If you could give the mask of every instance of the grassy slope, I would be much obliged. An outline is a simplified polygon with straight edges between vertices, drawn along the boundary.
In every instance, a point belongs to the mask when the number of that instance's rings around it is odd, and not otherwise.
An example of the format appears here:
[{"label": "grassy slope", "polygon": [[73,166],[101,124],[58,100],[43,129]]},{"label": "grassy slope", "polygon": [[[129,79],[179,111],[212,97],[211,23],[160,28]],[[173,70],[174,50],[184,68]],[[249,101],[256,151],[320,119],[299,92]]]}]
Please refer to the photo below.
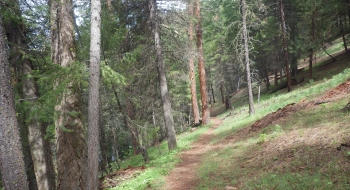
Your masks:
[{"label": "grassy slope", "polygon": [[[283,107],[288,104],[311,100],[320,96],[327,90],[337,86],[350,78],[350,70],[346,69],[350,63],[348,55],[338,56],[336,63],[329,64],[321,63],[315,67],[315,78],[309,83],[305,83],[295,87],[291,93],[281,91],[271,95],[263,95],[261,103],[257,107],[257,113],[253,116],[247,116],[248,108],[242,105],[240,101],[234,102],[238,104],[235,111],[235,115],[227,117],[223,114],[225,120],[223,126],[216,130],[217,137],[212,144],[221,148],[206,154],[203,164],[199,171],[202,181],[198,189],[225,189],[229,188],[236,189],[350,189],[349,181],[350,173],[350,167],[348,151],[343,147],[341,151],[337,150],[341,143],[350,142],[350,126],[348,122],[350,118],[349,114],[342,112],[342,108],[346,105],[349,100],[350,94],[337,101],[305,108],[272,125],[257,132],[248,131],[253,122],[271,112]],[[306,77],[305,72],[298,77]]]},{"label": "grassy slope", "polygon": [[[291,94],[283,90],[270,95],[262,95],[260,102],[256,107],[257,113],[253,116],[248,116],[244,90],[236,94],[233,98],[234,112],[219,115],[224,121],[223,125],[216,130],[217,137],[211,142],[218,148],[206,154],[203,164],[200,169],[199,174],[202,180],[198,189],[225,189],[230,188],[249,189],[345,189],[350,187],[346,178],[350,177],[347,152],[334,150],[341,143],[350,141],[350,126],[345,122],[350,119],[347,113],[343,113],[339,110],[347,104],[348,98],[335,102],[328,103],[308,110],[302,110],[284,119],[281,123],[275,124],[255,133],[248,133],[249,126],[257,120],[274,111],[288,104],[313,99],[326,91],[339,85],[350,77],[350,70],[342,71],[349,66],[349,57],[343,55],[337,58],[338,62],[331,64],[321,63],[314,68],[314,80],[293,87]],[[192,133],[183,134],[178,137],[179,147],[176,151],[169,153],[164,142],[161,146],[163,155],[158,154],[157,148],[149,148],[151,162],[144,171],[140,172],[134,178],[126,180],[114,189],[162,189],[164,185],[164,177],[179,161],[179,153],[189,147],[190,143],[196,140],[200,134],[206,131],[207,126]],[[141,157],[139,156],[123,162],[124,167],[142,165]],[[220,111],[224,110],[221,105],[215,105],[212,110]],[[307,76],[306,70],[297,77],[302,78]]]}]

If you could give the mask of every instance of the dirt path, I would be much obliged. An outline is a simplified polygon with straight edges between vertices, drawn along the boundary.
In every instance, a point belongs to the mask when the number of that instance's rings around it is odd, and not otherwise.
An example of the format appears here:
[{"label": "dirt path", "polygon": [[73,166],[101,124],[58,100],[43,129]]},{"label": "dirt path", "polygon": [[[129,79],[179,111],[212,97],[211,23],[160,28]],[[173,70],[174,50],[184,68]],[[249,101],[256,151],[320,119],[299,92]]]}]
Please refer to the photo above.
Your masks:
[{"label": "dirt path", "polygon": [[213,131],[221,124],[221,120],[217,118],[211,118],[213,125],[208,131],[201,135],[198,141],[193,144],[189,150],[185,151],[181,154],[181,158],[182,162],[177,165],[170,173],[166,179],[166,190],[187,190],[194,189],[197,187],[199,180],[198,176],[196,176],[197,171],[202,161],[201,160],[202,155],[206,153],[207,151],[211,149],[211,145],[209,144],[214,136],[215,135]]}]

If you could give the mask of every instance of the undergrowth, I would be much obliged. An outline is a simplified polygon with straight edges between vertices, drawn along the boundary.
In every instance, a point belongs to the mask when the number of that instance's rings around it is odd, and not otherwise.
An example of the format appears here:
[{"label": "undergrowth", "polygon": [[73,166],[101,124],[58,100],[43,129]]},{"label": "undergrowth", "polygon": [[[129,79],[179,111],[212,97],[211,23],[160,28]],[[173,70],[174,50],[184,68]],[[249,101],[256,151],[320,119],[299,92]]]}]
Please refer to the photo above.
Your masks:
[{"label": "undergrowth", "polygon": [[[200,135],[204,133],[212,125],[210,124],[199,128],[193,132],[181,134],[182,135],[177,136],[177,141],[178,147],[174,150],[170,152],[168,151],[167,142],[161,143],[160,147],[161,151],[161,155],[159,155],[158,147],[152,147],[148,149],[149,159],[150,157],[150,163],[146,165],[146,169],[143,171],[138,173],[135,177],[125,181],[116,187],[111,189],[125,190],[146,189],[146,188],[157,189],[165,184],[164,178],[175,165],[180,162],[179,156],[179,152],[189,148],[190,144],[198,139]],[[122,168],[126,168],[130,166],[137,167],[143,165],[142,156],[138,155],[122,162]]]},{"label": "undergrowth", "polygon": [[[350,128],[347,123],[350,119],[350,115],[346,112],[341,111],[349,99],[344,99],[337,102],[331,102],[319,105],[310,109],[305,109],[288,116],[280,123],[272,124],[257,132],[250,132],[246,129],[256,121],[288,104],[314,100],[326,91],[339,85],[350,78],[350,69],[346,69],[338,74],[333,74],[338,72],[337,68],[318,73],[315,79],[297,86],[293,86],[293,91],[288,93],[284,89],[273,94],[263,94],[258,105],[256,104],[256,114],[249,116],[247,102],[240,97],[234,97],[234,111],[226,112],[218,116],[224,123],[214,131],[216,135],[211,144],[218,147],[205,154],[198,172],[200,183],[196,189],[225,189],[229,188],[242,189],[350,189],[348,179],[350,175],[349,150],[337,151],[336,146],[345,141],[350,142]],[[151,163],[146,165],[147,169],[140,173],[134,178],[127,180],[114,189],[164,189],[165,185],[164,177],[179,161],[179,153],[186,148],[200,136],[208,127],[197,129],[195,132],[178,136],[178,148],[169,153],[165,142],[161,146],[162,155],[158,154],[157,148],[149,148]],[[123,162],[123,166],[141,166],[142,158],[138,156]],[[349,59],[339,59],[337,64],[346,64]],[[223,109],[216,104],[212,111],[217,112]],[[339,46],[328,52],[336,51]],[[315,71],[320,67],[315,66]]]}]

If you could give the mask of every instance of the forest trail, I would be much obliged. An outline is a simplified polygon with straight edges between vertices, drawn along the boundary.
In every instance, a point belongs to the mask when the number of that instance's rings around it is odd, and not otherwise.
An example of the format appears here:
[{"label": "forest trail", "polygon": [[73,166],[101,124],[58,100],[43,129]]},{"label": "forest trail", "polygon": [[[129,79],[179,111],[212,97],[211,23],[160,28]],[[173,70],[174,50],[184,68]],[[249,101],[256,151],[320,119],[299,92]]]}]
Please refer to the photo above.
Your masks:
[{"label": "forest trail", "polygon": [[210,143],[215,135],[213,131],[221,125],[222,121],[218,118],[212,117],[211,120],[213,125],[208,131],[201,135],[198,141],[191,145],[190,149],[183,152],[180,157],[181,161],[169,174],[166,178],[166,190],[174,190],[185,189],[187,190],[194,189],[197,187],[199,180],[198,176],[196,176],[197,171],[202,161],[202,156],[209,150],[214,147]]}]

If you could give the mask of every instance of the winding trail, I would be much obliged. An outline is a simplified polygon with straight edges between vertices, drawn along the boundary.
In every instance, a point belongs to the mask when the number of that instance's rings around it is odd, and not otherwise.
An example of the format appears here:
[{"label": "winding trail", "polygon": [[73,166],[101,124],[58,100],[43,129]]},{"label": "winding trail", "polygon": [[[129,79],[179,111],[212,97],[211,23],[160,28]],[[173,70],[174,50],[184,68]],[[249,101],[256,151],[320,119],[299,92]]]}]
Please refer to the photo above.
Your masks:
[{"label": "winding trail", "polygon": [[202,162],[202,156],[213,147],[209,144],[215,135],[213,131],[220,126],[221,122],[222,123],[220,119],[213,117],[211,119],[213,125],[210,129],[200,136],[199,140],[191,145],[190,149],[183,152],[180,157],[182,161],[172,170],[166,178],[166,190],[186,190],[195,189],[199,183],[199,178],[197,174],[198,169]]}]

